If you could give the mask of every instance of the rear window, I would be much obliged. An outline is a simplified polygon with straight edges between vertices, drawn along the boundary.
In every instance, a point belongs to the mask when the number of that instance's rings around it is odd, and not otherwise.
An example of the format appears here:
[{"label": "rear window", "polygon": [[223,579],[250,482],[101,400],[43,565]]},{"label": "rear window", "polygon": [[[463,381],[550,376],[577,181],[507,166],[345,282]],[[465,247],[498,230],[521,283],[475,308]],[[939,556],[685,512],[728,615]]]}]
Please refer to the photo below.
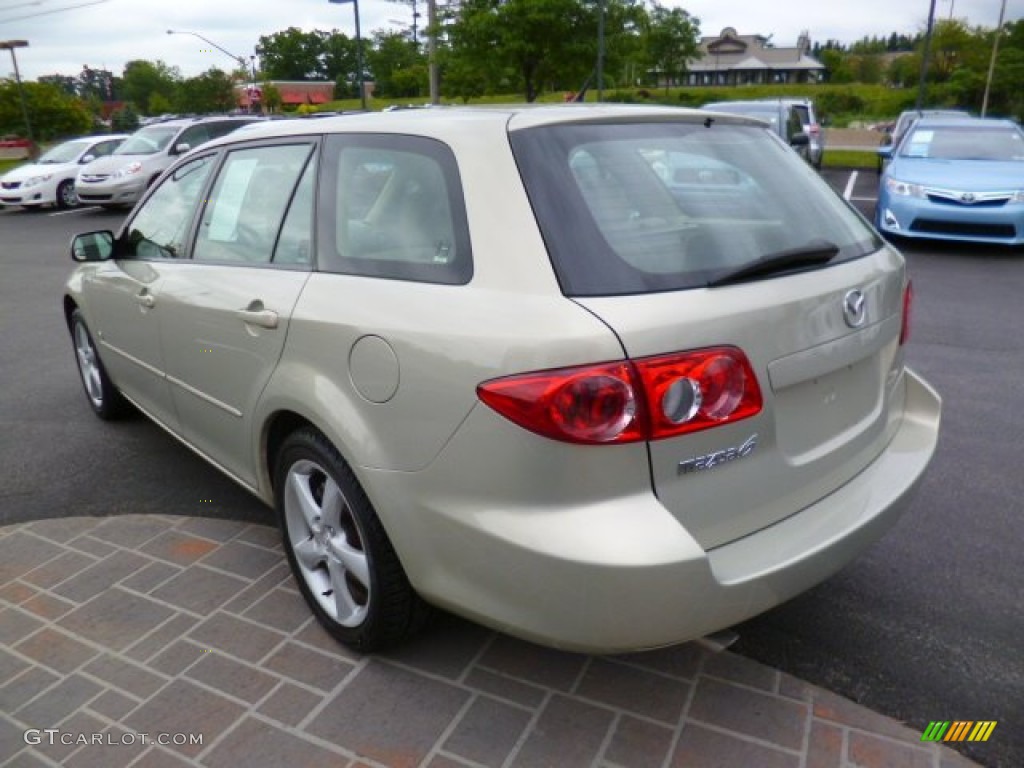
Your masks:
[{"label": "rear window", "polygon": [[537,127],[511,133],[513,150],[564,294],[576,296],[620,295],[704,287],[742,268],[784,252],[828,247],[837,250],[832,264],[872,253],[883,244],[871,227],[796,155],[762,129],[716,122],[696,123],[581,124]]}]

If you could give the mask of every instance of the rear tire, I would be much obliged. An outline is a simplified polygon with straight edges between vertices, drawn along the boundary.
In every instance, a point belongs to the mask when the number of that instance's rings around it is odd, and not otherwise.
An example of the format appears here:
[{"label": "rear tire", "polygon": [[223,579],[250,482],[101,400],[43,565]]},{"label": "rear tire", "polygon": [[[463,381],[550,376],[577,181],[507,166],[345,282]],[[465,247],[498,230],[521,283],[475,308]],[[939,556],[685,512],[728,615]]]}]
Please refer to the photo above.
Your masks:
[{"label": "rear tire", "polygon": [[411,585],[378,516],[350,467],[323,434],[308,426],[294,432],[282,443],[274,462],[275,501],[285,552],[299,588],[320,624],[340,642],[360,652],[369,652],[395,645],[414,635],[422,626],[429,611]]},{"label": "rear tire", "polygon": [[122,417],[129,410],[128,403],[110,380],[101,361],[96,347],[80,310],[76,309],[71,315],[70,328],[79,373],[89,405],[97,416],[105,420],[112,420]]}]

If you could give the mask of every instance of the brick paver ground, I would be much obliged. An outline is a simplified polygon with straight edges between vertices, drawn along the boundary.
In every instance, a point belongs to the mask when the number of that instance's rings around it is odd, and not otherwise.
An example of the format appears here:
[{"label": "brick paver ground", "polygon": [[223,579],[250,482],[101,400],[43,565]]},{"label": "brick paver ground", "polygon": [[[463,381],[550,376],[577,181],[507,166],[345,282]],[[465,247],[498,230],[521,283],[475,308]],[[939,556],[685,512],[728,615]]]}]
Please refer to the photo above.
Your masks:
[{"label": "brick paver ground", "polygon": [[843,699],[744,658],[696,642],[645,654],[593,657],[544,649],[442,614],[416,642],[388,654],[360,657],[334,642],[311,618],[288,572],[276,531],[262,526],[196,518],[132,515],[107,518],[72,518],[0,527],[0,764],[16,766],[209,766],[213,768],[304,766],[373,767],[658,768],[956,768],[973,764],[948,749],[921,742],[919,733]]}]

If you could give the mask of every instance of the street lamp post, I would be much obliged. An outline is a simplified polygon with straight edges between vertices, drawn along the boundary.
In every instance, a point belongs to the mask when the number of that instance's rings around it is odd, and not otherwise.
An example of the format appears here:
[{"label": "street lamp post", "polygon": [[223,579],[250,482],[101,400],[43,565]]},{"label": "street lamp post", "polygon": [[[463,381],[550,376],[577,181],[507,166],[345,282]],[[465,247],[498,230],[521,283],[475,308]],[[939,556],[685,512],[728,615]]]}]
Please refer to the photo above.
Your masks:
[{"label": "street lamp post", "polygon": [[357,51],[358,82],[360,97],[361,107],[364,111],[367,110],[367,104],[365,86],[365,79],[363,59],[363,48],[360,27],[360,15],[359,11],[358,0],[328,0],[329,3],[342,4],[352,2],[354,9],[354,20]]},{"label": "street lamp post", "polygon": [[[217,49],[235,61],[241,69],[243,73],[248,74],[249,68],[244,56],[239,56],[234,54],[200,34],[195,32],[175,30],[170,29],[166,30],[167,35],[181,34],[194,36]],[[255,55],[252,58],[252,67],[253,87],[255,87]],[[250,113],[254,111],[251,91],[248,93]]]},{"label": "street lamp post", "polygon": [[16,48],[28,47],[29,43],[24,40],[10,40],[6,41],[0,41],[0,50],[10,50],[15,76],[16,86],[18,90],[23,118],[26,130],[26,137],[34,146],[34,141],[22,81],[21,81],[15,53]]}]

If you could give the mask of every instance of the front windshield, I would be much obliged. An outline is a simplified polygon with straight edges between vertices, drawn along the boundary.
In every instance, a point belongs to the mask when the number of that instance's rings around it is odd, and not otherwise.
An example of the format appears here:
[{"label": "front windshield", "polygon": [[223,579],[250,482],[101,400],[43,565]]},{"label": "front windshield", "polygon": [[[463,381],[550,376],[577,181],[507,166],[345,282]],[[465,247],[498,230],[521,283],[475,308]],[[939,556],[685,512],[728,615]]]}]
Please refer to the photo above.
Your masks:
[{"label": "front windshield", "polygon": [[1011,126],[987,126],[965,125],[957,126],[915,127],[901,146],[899,156],[906,158],[923,158],[943,160],[970,160],[1012,162],[1024,162],[1024,133]]},{"label": "front windshield", "polygon": [[153,126],[139,130],[130,137],[113,152],[114,155],[147,155],[154,154],[166,148],[178,132],[178,128],[171,126]]},{"label": "front windshield", "polygon": [[66,142],[53,148],[41,156],[37,162],[40,164],[58,164],[74,162],[77,158],[79,154],[87,145],[85,142]]}]

